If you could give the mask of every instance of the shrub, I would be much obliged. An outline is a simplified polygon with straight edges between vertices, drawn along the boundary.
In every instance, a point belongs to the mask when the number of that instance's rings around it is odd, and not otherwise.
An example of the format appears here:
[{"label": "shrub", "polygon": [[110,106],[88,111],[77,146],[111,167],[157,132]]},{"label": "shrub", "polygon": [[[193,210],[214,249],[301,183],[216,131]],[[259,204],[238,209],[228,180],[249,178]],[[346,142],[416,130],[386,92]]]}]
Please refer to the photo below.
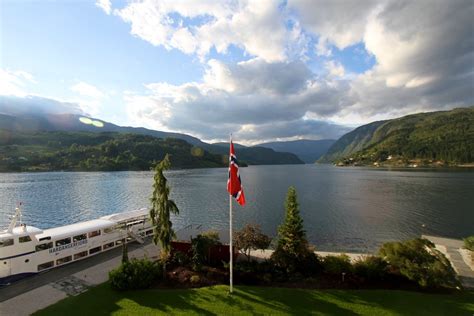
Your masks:
[{"label": "shrub", "polygon": [[234,233],[235,245],[240,251],[242,253],[246,256],[248,261],[250,261],[250,251],[253,250],[261,249],[263,250],[268,248],[271,242],[271,238],[261,232],[260,226],[255,224],[247,224],[240,230]]},{"label": "shrub", "polygon": [[192,258],[193,268],[195,271],[200,270],[203,264],[208,263],[210,259],[209,256],[209,251],[211,247],[215,245],[220,244],[219,239],[218,233],[213,231],[212,231],[197,235],[196,237],[191,239]]},{"label": "shrub", "polygon": [[356,262],[353,264],[354,273],[360,277],[368,281],[378,281],[383,280],[386,276],[388,272],[387,267],[388,269],[388,264],[382,258],[374,256],[369,256]]},{"label": "shrub", "polygon": [[350,259],[347,255],[343,254],[339,256],[328,256],[324,257],[322,263],[324,272],[328,274],[335,275],[340,275],[343,273],[351,273],[353,270],[352,263],[351,265]]},{"label": "shrub", "polygon": [[190,264],[190,259],[188,255],[187,254],[180,251],[177,251],[173,253],[169,260],[169,264],[171,265],[180,266],[186,266]]},{"label": "shrub", "polygon": [[471,236],[464,239],[464,247],[469,250],[474,251],[474,236]]},{"label": "shrub", "polygon": [[194,284],[196,284],[200,283],[201,279],[199,275],[192,275],[190,278],[190,282]]},{"label": "shrub", "polygon": [[124,263],[123,263],[117,268],[109,272],[109,279],[113,288],[119,290],[142,289],[149,288],[154,282],[162,277],[162,265],[158,262],[153,262],[147,259],[133,259]]},{"label": "shrub", "polygon": [[434,248],[434,244],[425,239],[414,239],[403,242],[392,242],[386,243],[380,248],[379,252],[383,259],[388,263],[391,268],[400,274],[417,283],[423,288],[453,288],[461,285],[456,277],[456,274],[447,258],[440,252]]}]

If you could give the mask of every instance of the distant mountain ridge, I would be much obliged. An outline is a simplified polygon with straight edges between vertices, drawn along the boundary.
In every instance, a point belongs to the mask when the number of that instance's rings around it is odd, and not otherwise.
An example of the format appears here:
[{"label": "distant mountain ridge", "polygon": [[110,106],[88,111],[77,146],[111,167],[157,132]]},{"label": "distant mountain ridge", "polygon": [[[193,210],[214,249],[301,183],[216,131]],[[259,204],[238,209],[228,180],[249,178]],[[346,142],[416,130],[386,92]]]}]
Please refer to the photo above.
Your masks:
[{"label": "distant mountain ridge", "polygon": [[391,120],[374,122],[357,128],[343,136],[336,142],[320,160],[322,162],[335,162],[347,164],[368,164],[391,163],[408,164],[412,160],[428,163],[455,164],[474,163],[474,107],[456,109],[449,111],[443,111],[414,114]]},{"label": "distant mountain ridge", "polygon": [[[209,152],[214,154],[227,155],[229,151],[221,146],[206,143],[195,137],[185,134],[152,130],[140,127],[122,127],[105,121],[76,114],[47,114],[43,113],[35,114],[23,114],[9,115],[4,112],[0,103],[0,118],[0,129],[7,130],[12,132],[23,133],[38,132],[45,131],[50,132],[59,131],[82,132],[91,132],[95,133],[106,132],[126,133],[143,135],[147,135],[159,138],[174,138],[183,140],[194,146],[200,147]],[[296,155],[284,152],[278,152],[264,148],[251,148],[243,147],[239,152],[239,158],[242,162],[253,165],[266,164],[301,164],[303,163]],[[100,121],[102,126],[98,127],[92,124],[83,124],[80,119],[85,117],[93,121]]]},{"label": "distant mountain ridge", "polygon": [[302,140],[288,141],[274,142],[262,143],[255,146],[263,147],[272,149],[276,151],[293,153],[306,163],[315,163],[319,158],[325,154],[328,150],[336,141],[332,139],[325,139],[321,140]]}]

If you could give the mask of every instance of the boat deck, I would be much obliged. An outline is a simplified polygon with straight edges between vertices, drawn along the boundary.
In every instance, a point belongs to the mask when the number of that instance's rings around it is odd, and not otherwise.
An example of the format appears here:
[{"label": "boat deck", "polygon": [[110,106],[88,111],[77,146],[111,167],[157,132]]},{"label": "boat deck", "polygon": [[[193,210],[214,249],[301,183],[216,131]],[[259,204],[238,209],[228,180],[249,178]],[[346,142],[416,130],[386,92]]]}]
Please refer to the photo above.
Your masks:
[{"label": "boat deck", "polygon": [[[34,276],[26,278],[7,286],[0,287],[0,315],[29,315],[37,311],[55,303],[68,296],[80,294],[85,291],[90,287],[105,282],[108,278],[108,272],[120,265],[122,253],[121,247],[119,247],[71,264],[56,268]],[[142,258],[144,257],[153,258],[158,256],[159,248],[152,243],[151,240],[147,240],[144,244],[130,243],[128,247],[130,258]]]}]

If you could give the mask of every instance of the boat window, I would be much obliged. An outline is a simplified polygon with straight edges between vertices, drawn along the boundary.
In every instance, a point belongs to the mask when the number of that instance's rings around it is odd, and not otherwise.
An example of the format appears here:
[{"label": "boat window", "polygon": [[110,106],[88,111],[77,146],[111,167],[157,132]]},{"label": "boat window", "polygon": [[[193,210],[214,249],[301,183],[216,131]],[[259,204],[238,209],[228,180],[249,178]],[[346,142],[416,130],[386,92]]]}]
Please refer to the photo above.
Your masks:
[{"label": "boat window", "polygon": [[114,247],[114,242],[109,242],[111,243],[104,244],[103,247],[104,250]]},{"label": "boat window", "polygon": [[150,235],[153,234],[153,229],[148,230],[146,231],[146,235]]},{"label": "boat window", "polygon": [[90,238],[95,237],[101,235],[101,231],[100,230],[96,230],[98,231],[89,232],[88,237]]},{"label": "boat window", "polygon": [[81,252],[76,254],[74,254],[74,260],[76,260],[84,257],[88,255],[88,252],[86,251]]},{"label": "boat window", "polygon": [[89,250],[89,254],[91,254],[91,255],[101,251],[101,247],[99,246],[100,247],[96,247]]},{"label": "boat window", "polygon": [[0,248],[3,247],[5,247],[10,246],[14,244],[14,240],[12,238],[10,239],[6,239],[0,240]]},{"label": "boat window", "polygon": [[86,234],[82,234],[80,235],[74,236],[73,238],[73,242],[75,242],[86,239],[87,237],[87,235]]},{"label": "boat window", "polygon": [[39,241],[50,240],[51,240],[51,238],[49,235],[48,237],[44,237],[39,239]]},{"label": "boat window", "polygon": [[110,228],[106,228],[102,231],[105,231],[103,232],[107,234],[115,232],[116,228],[114,227],[108,227]]},{"label": "boat window", "polygon": [[56,265],[59,265],[72,261],[72,256],[69,256],[56,260]]},{"label": "boat window", "polygon": [[23,237],[19,237],[19,242],[22,243],[33,241],[32,240],[30,236],[21,236]]},{"label": "boat window", "polygon": [[124,242],[121,240],[117,240],[115,243],[115,245],[120,245]]},{"label": "boat window", "polygon": [[67,244],[70,244],[71,242],[71,238],[69,237],[67,238],[61,239],[56,241],[55,245],[57,246],[55,247],[65,245]]},{"label": "boat window", "polygon": [[53,242],[49,242],[49,243],[40,244],[36,246],[36,250],[37,252],[40,251],[52,248],[53,246]]},{"label": "boat window", "polygon": [[51,262],[48,262],[41,264],[37,266],[38,271],[40,271],[50,268],[54,266],[54,261],[49,261]]}]

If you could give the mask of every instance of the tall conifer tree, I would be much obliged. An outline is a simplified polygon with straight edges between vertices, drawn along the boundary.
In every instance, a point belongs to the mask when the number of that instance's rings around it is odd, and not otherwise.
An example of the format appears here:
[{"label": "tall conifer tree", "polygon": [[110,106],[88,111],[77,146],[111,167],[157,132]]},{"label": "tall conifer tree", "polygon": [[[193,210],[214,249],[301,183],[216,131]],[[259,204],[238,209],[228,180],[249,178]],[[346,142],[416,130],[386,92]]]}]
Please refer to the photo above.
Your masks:
[{"label": "tall conifer tree", "polygon": [[155,170],[153,189],[151,200],[150,216],[154,227],[154,233],[153,240],[156,245],[159,243],[161,247],[161,257],[163,261],[163,266],[170,253],[172,239],[175,237],[175,233],[172,228],[172,223],[170,217],[171,214],[178,214],[179,210],[174,201],[169,199],[170,189],[167,184],[167,180],[162,171],[169,169],[171,165],[167,154],[161,162],[156,165]]}]

